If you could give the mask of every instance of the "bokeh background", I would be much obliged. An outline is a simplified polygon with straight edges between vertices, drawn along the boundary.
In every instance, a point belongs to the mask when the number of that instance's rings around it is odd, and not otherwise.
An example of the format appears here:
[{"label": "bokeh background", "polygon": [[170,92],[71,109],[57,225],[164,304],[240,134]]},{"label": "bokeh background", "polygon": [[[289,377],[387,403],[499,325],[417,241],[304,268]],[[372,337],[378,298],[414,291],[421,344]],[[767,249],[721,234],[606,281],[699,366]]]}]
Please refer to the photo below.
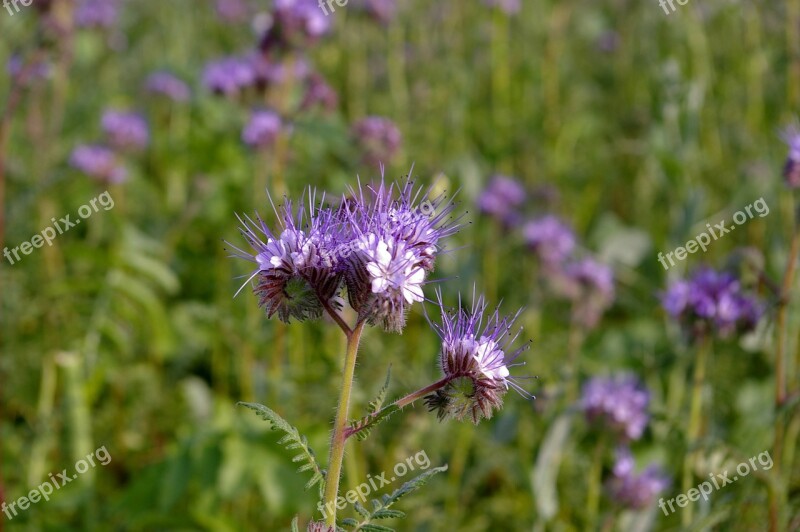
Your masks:
[{"label": "bokeh background", "polygon": [[[315,515],[316,496],[265,423],[235,402],[256,401],[270,406],[306,434],[320,457],[326,457],[345,339],[331,322],[283,324],[267,318],[248,289],[233,297],[251,266],[229,257],[224,240],[243,246],[235,213],[259,213],[270,223],[275,219],[267,194],[298,197],[309,184],[335,198],[382,175],[397,180],[413,170],[417,183],[454,194],[465,222],[433,274],[449,303],[476,288],[509,314],[524,307],[518,322],[533,345],[514,372],[536,400],[510,392],[497,416],[478,425],[439,421],[421,405],[394,417],[346,453],[342,489],[350,489],[419,451],[450,469],[396,505],[410,516],[384,523],[399,530],[687,530],[682,510],[665,517],[654,501],[679,494],[686,452],[695,452],[693,485],[773,446],[775,315],[767,280],[749,282],[766,307],[756,331],[713,341],[703,385],[701,437],[692,442],[687,427],[697,346],[663,310],[659,296],[670,280],[705,265],[746,269],[750,256],[776,284],[784,273],[792,231],[792,197],[781,177],[786,151],[779,134],[800,108],[800,2],[692,0],[668,16],[655,0],[398,1],[351,1],[328,16],[301,10],[286,19],[276,43],[265,37],[287,7],[253,0],[36,0],[13,15],[0,9],[0,104],[1,246],[13,248],[107,190],[115,203],[13,264],[4,257],[0,266],[1,499],[12,501],[101,445],[114,458],[16,517],[0,521],[9,530],[287,530],[295,514],[303,524]],[[592,376],[636,375],[650,395],[647,429],[630,446],[638,472],[655,463],[672,484],[659,495],[635,484],[646,502],[638,507],[614,490],[613,445],[581,415],[579,386]],[[366,406],[392,365],[391,399],[437,380],[437,338],[417,304],[402,336],[367,330],[359,357],[354,416]],[[559,293],[525,231],[525,221],[554,214],[575,233],[576,257],[591,257],[614,270],[613,292],[591,301],[597,319],[581,319],[582,300]],[[743,478],[693,505],[693,529],[758,530],[767,528],[772,471]],[[762,196],[771,209],[666,272],[656,258]],[[784,530],[800,528],[800,460],[783,460]],[[498,174],[517,181],[510,195],[486,204],[486,188]],[[795,401],[787,406],[787,456],[793,456],[800,424]],[[789,354],[798,350],[797,297],[788,304]]]}]

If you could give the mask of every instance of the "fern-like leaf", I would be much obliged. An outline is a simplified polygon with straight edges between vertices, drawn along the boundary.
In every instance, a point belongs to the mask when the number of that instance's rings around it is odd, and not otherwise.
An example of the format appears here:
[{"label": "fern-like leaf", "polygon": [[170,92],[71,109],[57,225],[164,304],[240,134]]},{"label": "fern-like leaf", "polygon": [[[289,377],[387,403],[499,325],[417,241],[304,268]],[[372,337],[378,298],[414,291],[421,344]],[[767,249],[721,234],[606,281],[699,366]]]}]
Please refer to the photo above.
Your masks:
[{"label": "fern-like leaf", "polygon": [[279,445],[284,445],[287,450],[297,450],[301,452],[292,458],[292,462],[304,462],[298,469],[298,472],[313,471],[311,479],[305,484],[306,491],[315,485],[319,484],[320,497],[322,497],[324,486],[325,472],[320,466],[313,451],[308,444],[306,437],[301,435],[298,430],[290,424],[274,411],[263,405],[256,403],[239,402],[238,405],[244,406],[254,411],[263,419],[271,423],[271,428],[282,431],[286,434],[278,441]]},{"label": "fern-like leaf", "polygon": [[379,499],[370,500],[373,510],[369,511],[363,506],[356,502],[355,508],[364,518],[360,523],[351,517],[341,521],[341,525],[353,528],[353,532],[395,532],[394,529],[371,522],[378,519],[403,518],[407,515],[403,512],[389,508],[401,498],[419,489],[434,475],[447,470],[449,466],[444,466],[432,468],[412,479],[390,494],[384,495]]}]

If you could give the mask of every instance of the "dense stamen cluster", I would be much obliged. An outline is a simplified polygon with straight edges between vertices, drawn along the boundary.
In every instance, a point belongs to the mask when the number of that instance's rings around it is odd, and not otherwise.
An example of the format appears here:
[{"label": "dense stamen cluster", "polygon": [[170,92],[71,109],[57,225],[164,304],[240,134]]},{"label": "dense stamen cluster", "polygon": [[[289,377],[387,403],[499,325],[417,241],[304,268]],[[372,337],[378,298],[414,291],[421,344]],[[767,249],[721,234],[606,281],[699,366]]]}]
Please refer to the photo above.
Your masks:
[{"label": "dense stamen cluster", "polygon": [[277,313],[281,320],[316,318],[325,310],[341,308],[341,290],[346,287],[349,302],[362,321],[381,326],[388,331],[401,332],[405,324],[407,312],[413,303],[424,301],[423,288],[427,275],[433,271],[435,259],[441,249],[440,240],[456,231],[458,225],[450,217],[453,206],[443,195],[430,199],[409,180],[403,187],[383,184],[351,191],[351,198],[344,199],[337,208],[314,202],[312,191],[308,193],[310,207],[307,214],[303,205],[295,212],[288,200],[281,211],[281,231],[272,231],[258,216],[255,221],[249,217],[242,218],[242,232],[255,253],[235,248],[234,255],[258,264],[247,281],[255,281],[255,291],[270,317]]},{"label": "dense stamen cluster", "polygon": [[442,325],[431,324],[441,338],[440,366],[447,384],[427,397],[426,402],[429,408],[436,411],[440,419],[452,417],[459,420],[469,417],[476,424],[483,418],[490,418],[494,410],[502,407],[502,397],[510,387],[524,396],[530,396],[510,375],[509,368],[520,354],[529,347],[529,342],[509,352],[522,329],[512,334],[511,330],[518,314],[510,317],[500,315],[498,308],[484,321],[488,305],[482,297],[475,297],[471,309],[445,309],[439,292],[439,303],[442,315]]}]

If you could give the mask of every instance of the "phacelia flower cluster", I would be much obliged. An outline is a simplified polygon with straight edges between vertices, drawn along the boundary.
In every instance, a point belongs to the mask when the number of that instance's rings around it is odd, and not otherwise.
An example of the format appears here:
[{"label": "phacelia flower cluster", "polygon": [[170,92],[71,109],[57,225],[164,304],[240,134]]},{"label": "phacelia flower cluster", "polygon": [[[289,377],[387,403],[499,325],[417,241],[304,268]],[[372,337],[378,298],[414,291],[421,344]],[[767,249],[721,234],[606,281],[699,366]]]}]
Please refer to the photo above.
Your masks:
[{"label": "phacelia flower cluster", "polygon": [[119,150],[140,150],[146,147],[149,141],[149,131],[147,123],[142,116],[136,113],[120,111],[111,109],[104,112],[101,121],[101,126],[106,137],[110,145]]},{"label": "phacelia flower cluster", "polygon": [[636,377],[628,375],[619,375],[612,377],[595,377],[586,382],[582,390],[581,407],[587,419],[591,423],[610,430],[614,435],[625,441],[631,441],[639,439],[643,434],[649,419],[648,409],[650,396],[648,392]]},{"label": "phacelia flower cluster", "polygon": [[529,247],[540,259],[546,266],[553,267],[562,264],[574,250],[576,243],[575,235],[569,226],[553,215],[548,215],[541,218],[527,222],[522,228],[524,240]]},{"label": "phacelia flower cluster", "polygon": [[794,189],[800,188],[800,129],[795,124],[786,128],[782,133],[782,137],[789,149],[783,172],[786,184],[789,188]]},{"label": "phacelia flower cluster", "polygon": [[662,304],[667,313],[681,323],[692,336],[712,334],[722,337],[745,333],[754,329],[763,313],[763,306],[757,298],[744,292],[739,282],[732,273],[719,272],[709,268],[699,269],[690,279],[674,281],[662,296]]},{"label": "phacelia flower cluster", "polygon": [[449,219],[453,206],[442,194],[431,199],[408,180],[404,186],[380,184],[355,190],[337,206],[331,207],[313,201],[314,194],[309,190],[308,213],[302,203],[296,213],[288,200],[280,213],[281,229],[273,232],[260,218],[242,220],[242,232],[255,253],[247,252],[235,247],[235,255],[258,265],[246,283],[253,281],[261,304],[270,317],[276,313],[281,320],[316,318],[325,310],[339,308],[342,303],[340,296],[346,288],[348,302],[358,314],[360,320],[392,332],[402,332],[409,307],[424,300],[423,286],[442,247],[441,240],[457,230],[456,220]]},{"label": "phacelia flower cluster", "polygon": [[187,84],[182,80],[176,76],[166,71],[159,71],[151,74],[147,79],[145,83],[145,87],[148,92],[164,96],[175,102],[183,102],[188,101],[191,97],[191,92]]},{"label": "phacelia flower cluster", "polygon": [[115,25],[119,14],[118,0],[80,0],[75,7],[74,16],[75,25],[80,28],[109,29]]},{"label": "phacelia flower cluster", "polygon": [[373,165],[390,162],[397,155],[402,143],[402,135],[396,125],[389,119],[378,116],[368,116],[354,123],[351,129],[354,138],[366,163]]},{"label": "phacelia flower cluster", "polygon": [[520,218],[518,210],[526,200],[526,192],[524,186],[514,178],[503,175],[494,175],[478,199],[478,208],[484,213],[497,219],[506,226],[511,226],[516,224]]},{"label": "phacelia flower cluster", "polygon": [[488,306],[483,297],[473,297],[472,308],[447,309],[442,302],[441,293],[437,293],[442,317],[441,325],[431,323],[441,340],[440,366],[447,383],[425,399],[429,409],[436,412],[440,419],[453,418],[460,420],[468,418],[476,424],[483,418],[489,419],[495,410],[501,408],[503,396],[511,387],[526,397],[531,397],[510,374],[510,368],[522,352],[529,347],[529,342],[518,348],[512,348],[520,334],[521,328],[515,333],[511,331],[517,316],[501,316],[498,308],[486,317]]},{"label": "phacelia flower cluster", "polygon": [[283,122],[280,116],[275,112],[268,110],[257,110],[252,113],[249,121],[246,125],[242,132],[242,140],[248,145],[257,149],[262,149],[273,145],[284,128]]},{"label": "phacelia flower cluster", "polygon": [[70,165],[76,169],[97,180],[108,183],[119,183],[125,180],[127,176],[127,172],[120,162],[117,156],[113,151],[106,147],[98,145],[88,145],[84,144],[76,147],[73,151],[70,158]]},{"label": "phacelia flower cluster", "polygon": [[615,462],[612,472],[612,478],[608,481],[607,486],[609,497],[618,504],[628,509],[639,510],[649,507],[654,504],[658,496],[669,487],[671,483],[669,478],[657,464],[651,464],[640,473],[636,475],[634,459],[629,449],[623,447],[617,449]]}]

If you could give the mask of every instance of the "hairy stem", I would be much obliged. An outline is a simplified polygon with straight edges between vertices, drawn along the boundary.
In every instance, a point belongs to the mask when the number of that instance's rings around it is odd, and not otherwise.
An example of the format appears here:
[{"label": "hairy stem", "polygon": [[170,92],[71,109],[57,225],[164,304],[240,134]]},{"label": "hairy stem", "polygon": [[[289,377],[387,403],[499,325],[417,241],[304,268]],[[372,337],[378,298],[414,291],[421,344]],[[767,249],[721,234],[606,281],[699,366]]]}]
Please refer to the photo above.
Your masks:
[{"label": "hairy stem", "polygon": [[326,525],[336,527],[336,508],[335,503],[337,498],[345,446],[347,423],[358,348],[361,335],[365,322],[360,320],[347,336],[347,345],[345,361],[343,372],[342,384],[331,441],[328,467],[323,500],[328,512],[326,516]]}]

